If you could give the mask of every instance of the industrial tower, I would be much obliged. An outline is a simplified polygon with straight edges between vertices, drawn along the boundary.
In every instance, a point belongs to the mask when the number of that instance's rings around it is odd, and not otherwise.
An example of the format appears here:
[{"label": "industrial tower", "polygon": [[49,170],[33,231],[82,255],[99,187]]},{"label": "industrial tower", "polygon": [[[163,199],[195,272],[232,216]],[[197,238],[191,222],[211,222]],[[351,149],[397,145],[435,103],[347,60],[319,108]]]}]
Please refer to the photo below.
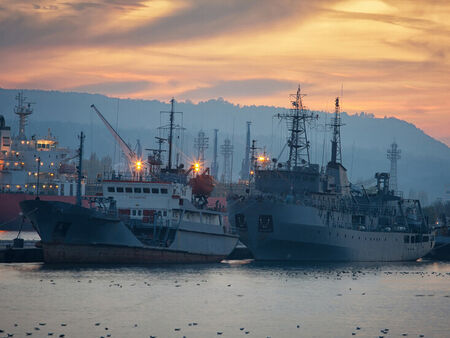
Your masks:
[{"label": "industrial tower", "polygon": [[218,173],[219,169],[218,162],[218,129],[214,129],[214,136],[213,155],[213,160],[211,164],[211,175],[216,179],[218,179]]},{"label": "industrial tower", "polygon": [[398,147],[397,143],[395,141],[391,144],[391,148],[387,150],[387,157],[390,161],[391,166],[390,167],[390,190],[394,190],[394,194],[396,194],[398,190],[397,181],[397,160],[401,159],[400,153],[401,155],[401,151]]},{"label": "industrial tower", "polygon": [[221,179],[221,183],[226,184],[231,184],[232,180],[232,164],[233,150],[233,146],[229,138],[225,139],[224,144],[220,146],[221,153],[223,156],[223,169]]},{"label": "industrial tower", "polygon": [[289,152],[289,157],[287,163],[287,168],[290,170],[300,166],[310,165],[310,158],[309,149],[310,145],[307,136],[306,123],[318,118],[318,116],[308,112],[303,104],[302,99],[305,95],[301,93],[300,84],[296,93],[297,94],[290,94],[292,107],[287,113],[281,114],[277,114],[278,118],[283,119],[287,121],[288,130],[291,132],[288,140]]},{"label": "industrial tower", "polygon": [[244,157],[242,164],[240,175],[240,179],[244,181],[248,181],[249,179],[251,162],[250,164],[250,128],[251,122],[247,121],[246,145]]},{"label": "industrial tower", "polygon": [[209,143],[209,139],[210,138],[206,137],[204,130],[199,130],[197,138],[194,139],[194,147],[197,151],[197,156],[196,161],[203,165],[205,161],[205,157],[204,155],[205,151],[208,147]]}]

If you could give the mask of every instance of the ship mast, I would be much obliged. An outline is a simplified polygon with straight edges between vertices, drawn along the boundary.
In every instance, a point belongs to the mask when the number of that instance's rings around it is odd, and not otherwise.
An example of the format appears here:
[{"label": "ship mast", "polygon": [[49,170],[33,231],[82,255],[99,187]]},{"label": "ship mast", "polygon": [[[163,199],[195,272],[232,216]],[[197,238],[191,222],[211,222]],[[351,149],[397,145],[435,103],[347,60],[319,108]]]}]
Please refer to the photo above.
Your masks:
[{"label": "ship mast", "polygon": [[78,153],[79,161],[77,171],[78,171],[77,184],[76,198],[76,202],[78,206],[81,206],[81,191],[82,171],[83,150],[85,136],[82,130],[79,139],[80,139],[79,154]]},{"label": "ship mast", "polygon": [[250,138],[250,130],[251,122],[247,121],[246,145],[245,150],[245,156],[242,162],[241,170],[240,175],[241,180],[248,181],[249,181],[250,177],[250,169],[251,165],[250,158],[251,145]]},{"label": "ship mast", "polygon": [[387,150],[387,157],[390,161],[391,166],[390,167],[390,182],[391,190],[393,190],[395,195],[397,192],[398,187],[397,184],[397,162],[401,157],[401,151],[398,147],[397,143],[395,141],[391,144],[391,148]]},{"label": "ship mast", "polygon": [[310,155],[309,150],[310,144],[307,137],[306,123],[318,118],[318,116],[308,112],[304,106],[302,100],[305,94],[301,94],[301,89],[299,84],[296,94],[290,94],[292,107],[286,114],[277,114],[278,118],[287,120],[288,128],[290,135],[287,145],[289,146],[289,158],[287,162],[287,168],[290,170],[301,166],[310,165]]},{"label": "ship mast", "polygon": [[16,97],[17,101],[17,105],[15,106],[14,113],[18,115],[19,117],[19,139],[24,140],[26,139],[25,128],[27,120],[27,117],[33,113],[33,111],[31,108],[31,103],[27,102],[25,102],[26,98],[23,94],[23,92],[19,92]]},{"label": "ship mast", "polygon": [[[176,113],[182,114],[182,112],[175,112],[174,110],[174,106],[175,100],[173,97],[170,102],[171,102],[171,110],[169,111],[162,111],[159,113],[169,113],[169,121],[168,130],[169,128],[168,143],[169,147],[168,162],[168,170],[172,170],[172,162],[173,144],[174,130],[177,129],[183,130],[183,127],[177,126],[176,127],[174,119]],[[166,129],[167,127],[161,127],[158,129]]]},{"label": "ship mast", "polygon": [[332,143],[331,159],[331,163],[342,163],[342,153],[341,144],[340,127],[344,125],[341,120],[340,110],[339,97],[336,97],[335,102],[335,112],[333,120],[331,126],[333,129],[333,135],[331,143]]}]

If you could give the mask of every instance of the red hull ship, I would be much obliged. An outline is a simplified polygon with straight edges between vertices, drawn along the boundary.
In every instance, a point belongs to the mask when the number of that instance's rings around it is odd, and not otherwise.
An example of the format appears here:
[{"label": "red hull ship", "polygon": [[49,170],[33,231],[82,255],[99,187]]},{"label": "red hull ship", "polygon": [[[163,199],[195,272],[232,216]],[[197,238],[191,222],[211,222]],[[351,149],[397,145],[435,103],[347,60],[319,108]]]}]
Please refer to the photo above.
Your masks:
[{"label": "red hull ship", "polygon": [[[27,119],[33,112],[31,104],[26,102],[22,92],[16,96],[17,102],[14,112],[19,118],[18,135],[12,135],[10,127],[6,125],[5,118],[0,114],[0,230],[17,230],[21,228],[25,230],[31,230],[31,225],[28,221],[24,222],[19,207],[19,202],[32,199],[39,195],[42,200],[51,200],[71,203],[75,203],[77,190],[75,166],[72,162],[77,156],[77,152],[71,149],[59,147],[57,139],[50,132],[44,137],[38,137],[34,135],[30,138],[26,135],[25,130]],[[80,193],[84,194],[84,182]]]}]

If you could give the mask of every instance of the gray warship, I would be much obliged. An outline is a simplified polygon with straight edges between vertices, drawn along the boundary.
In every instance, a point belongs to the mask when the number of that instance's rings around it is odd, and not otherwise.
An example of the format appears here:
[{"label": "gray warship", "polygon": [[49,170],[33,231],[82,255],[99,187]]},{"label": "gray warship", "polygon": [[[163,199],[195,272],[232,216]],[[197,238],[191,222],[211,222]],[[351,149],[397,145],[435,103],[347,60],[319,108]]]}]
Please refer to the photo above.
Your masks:
[{"label": "gray warship", "polygon": [[257,260],[306,261],[400,261],[415,260],[425,255],[433,249],[435,238],[422,212],[419,200],[404,199],[389,188],[389,173],[375,173],[376,187],[368,189],[350,184],[346,169],[342,164],[340,133],[341,122],[339,98],[335,100],[335,111],[332,123],[331,158],[325,168],[320,169],[318,164],[310,163],[307,127],[316,116],[303,107],[302,96],[299,85],[297,93],[293,95],[291,110],[277,117],[286,119],[290,135],[287,142],[289,149],[289,156],[286,163],[281,163],[276,160],[269,161],[266,155],[255,156],[255,146],[252,147],[252,166],[247,193],[242,195],[229,195],[227,202],[230,223],[235,227],[240,236],[240,240],[245,244]]},{"label": "gray warship", "polygon": [[[201,172],[197,163],[185,171],[181,166],[174,168],[171,163],[172,145],[172,132],[174,113],[172,99],[172,108],[170,116],[169,159],[167,167],[162,168],[161,149],[144,161],[126,144],[96,108],[92,106],[119,143],[132,169],[126,174],[112,173],[101,180],[101,196],[92,197],[85,201],[89,206],[83,206],[81,195],[77,195],[77,205],[55,201],[46,201],[39,199],[21,201],[20,206],[23,213],[31,222],[40,237],[45,263],[117,263],[121,264],[176,263],[197,263],[218,262],[226,258],[234,250],[239,238],[225,225],[222,212],[207,208],[205,195],[212,189],[207,171]],[[78,168],[79,182],[82,178],[82,165],[83,134],[80,135],[80,159]]]}]

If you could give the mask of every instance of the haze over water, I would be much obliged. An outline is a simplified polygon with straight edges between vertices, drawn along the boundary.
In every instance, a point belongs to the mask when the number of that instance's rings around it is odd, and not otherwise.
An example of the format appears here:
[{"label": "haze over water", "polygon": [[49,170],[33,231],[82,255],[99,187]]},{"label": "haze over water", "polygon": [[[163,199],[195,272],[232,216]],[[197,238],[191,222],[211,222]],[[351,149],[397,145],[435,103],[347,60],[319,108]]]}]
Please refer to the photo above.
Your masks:
[{"label": "haze over water", "polygon": [[347,337],[352,335],[365,337],[400,336],[407,333],[409,337],[446,337],[449,331],[448,310],[450,306],[450,263],[425,261],[393,264],[358,263],[346,264],[273,264],[248,261],[232,261],[218,264],[204,265],[140,266],[82,266],[74,267],[48,266],[41,264],[0,264],[0,327],[5,333],[14,333],[14,337],[23,337],[28,332],[41,338],[51,333],[57,337],[61,334],[70,337],[142,337],[156,336],[161,337],[238,337],[242,336],[263,337]]}]

